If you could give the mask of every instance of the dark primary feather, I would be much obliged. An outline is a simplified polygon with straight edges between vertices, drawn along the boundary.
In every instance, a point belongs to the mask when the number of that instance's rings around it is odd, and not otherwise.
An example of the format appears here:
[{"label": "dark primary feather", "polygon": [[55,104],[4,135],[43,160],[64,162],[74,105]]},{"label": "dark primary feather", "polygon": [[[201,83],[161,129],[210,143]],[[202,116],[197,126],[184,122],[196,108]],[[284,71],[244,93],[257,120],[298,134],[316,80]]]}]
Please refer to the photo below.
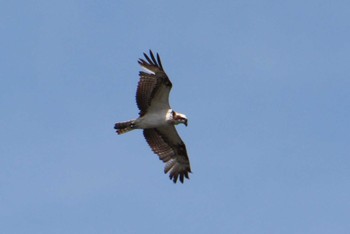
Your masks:
[{"label": "dark primary feather", "polygon": [[157,60],[150,49],[150,57],[144,53],[146,61],[140,58],[138,62],[141,66],[154,73],[154,74],[141,71],[139,74],[140,78],[136,94],[136,99],[137,105],[140,111],[140,116],[143,116],[147,111],[147,110],[152,103],[153,98],[155,98],[158,94],[160,99],[159,101],[163,103],[168,103],[168,96],[172,86],[172,84],[167,75],[164,71],[161,62],[159,54],[157,54]]},{"label": "dark primary feather", "polygon": [[156,153],[163,162],[166,163],[164,170],[165,174],[169,172],[169,176],[172,181],[176,183],[179,177],[179,179],[182,184],[185,178],[189,179],[189,173],[191,172],[190,165],[185,144],[183,143],[176,130],[174,126],[167,126],[167,127],[152,129],[144,129],[144,136],[146,140],[152,149],[154,153]]},{"label": "dark primary feather", "polygon": [[[149,51],[151,58],[150,60],[149,56],[145,53],[143,53],[145,57],[149,64],[149,65],[158,67],[161,71],[164,71],[162,65],[159,54],[157,52],[157,60],[156,60],[152,51],[150,49]],[[141,63],[146,64],[147,64],[143,59],[139,59],[139,64],[142,65]]]}]

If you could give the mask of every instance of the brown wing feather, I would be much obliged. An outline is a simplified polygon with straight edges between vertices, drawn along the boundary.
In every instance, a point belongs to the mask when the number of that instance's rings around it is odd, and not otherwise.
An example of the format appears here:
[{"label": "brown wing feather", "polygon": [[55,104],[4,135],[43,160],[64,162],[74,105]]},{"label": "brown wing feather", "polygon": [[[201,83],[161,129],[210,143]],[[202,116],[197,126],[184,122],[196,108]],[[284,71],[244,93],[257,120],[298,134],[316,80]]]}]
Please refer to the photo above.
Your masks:
[{"label": "brown wing feather", "polygon": [[155,96],[159,94],[159,99],[157,103],[165,105],[168,105],[168,96],[172,85],[169,79],[163,69],[159,55],[157,53],[157,60],[154,56],[152,51],[150,49],[150,57],[144,53],[145,59],[148,61],[142,60],[144,59],[139,59],[138,63],[143,67],[153,73],[140,72],[139,74],[140,78],[136,94],[136,99],[137,105],[140,111],[140,116],[142,116],[146,113],[148,108],[152,105],[152,101]]},{"label": "brown wing feather", "polygon": [[160,85],[160,80],[156,78],[156,76],[152,74],[149,74],[144,72],[140,72],[140,78],[136,94],[136,102],[138,107],[140,111],[140,116],[143,116],[146,112],[151,103],[151,101]]},{"label": "brown wing feather", "polygon": [[174,126],[168,126],[166,127],[159,128],[153,129],[144,129],[144,136],[146,140],[152,149],[154,153],[156,153],[163,162],[166,163],[164,170],[165,174],[169,172],[169,176],[176,184],[178,177],[182,184],[185,178],[189,179],[188,173],[191,172],[189,160],[187,153],[186,147],[179,136]]}]

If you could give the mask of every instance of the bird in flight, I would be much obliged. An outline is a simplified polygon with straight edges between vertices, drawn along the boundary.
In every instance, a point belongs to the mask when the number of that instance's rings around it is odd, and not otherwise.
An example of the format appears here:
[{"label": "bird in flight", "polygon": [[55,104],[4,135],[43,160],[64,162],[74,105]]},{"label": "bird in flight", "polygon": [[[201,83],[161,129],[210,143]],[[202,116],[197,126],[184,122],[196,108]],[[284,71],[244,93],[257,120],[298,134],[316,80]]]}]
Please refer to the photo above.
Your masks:
[{"label": "bird in flight", "polygon": [[136,94],[136,102],[140,111],[137,119],[116,123],[114,127],[119,135],[135,129],[143,129],[143,134],[152,151],[160,157],[158,158],[165,163],[164,173],[168,173],[171,180],[176,183],[178,178],[182,184],[185,178],[189,179],[189,173],[191,173],[190,164],[185,144],[181,139],[174,125],[183,124],[187,126],[188,121],[185,115],[174,111],[170,106],[169,101],[169,94],[172,88],[172,84],[162,66],[159,54],[155,57],[151,49],[148,56],[145,52],[144,55],[145,59],[139,59],[138,63],[146,70],[139,73],[140,79],[138,83]]}]

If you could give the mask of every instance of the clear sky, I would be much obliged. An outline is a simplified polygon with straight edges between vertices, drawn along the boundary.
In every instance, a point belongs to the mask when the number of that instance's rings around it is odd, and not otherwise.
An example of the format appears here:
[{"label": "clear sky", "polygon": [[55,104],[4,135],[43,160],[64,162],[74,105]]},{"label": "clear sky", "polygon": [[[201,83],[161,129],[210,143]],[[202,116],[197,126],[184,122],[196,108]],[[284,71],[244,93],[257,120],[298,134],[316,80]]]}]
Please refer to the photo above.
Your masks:
[{"label": "clear sky", "polygon": [[[240,233],[245,234],[350,233],[350,56],[350,1],[260,1],[256,0],[190,1],[163,1],[159,0],[137,1],[39,1],[1,1],[0,6],[0,111],[0,233],[86,234],[93,233]],[[119,136],[113,131],[114,122],[137,118],[138,110],[135,103],[135,92],[140,68],[136,60],[150,49],[160,53],[164,67],[173,83],[171,103],[174,110],[186,114],[189,119],[189,127],[181,125],[177,129],[187,146],[193,173],[185,183],[173,184],[163,172],[163,164],[152,152],[143,138],[142,131],[135,131]]]}]

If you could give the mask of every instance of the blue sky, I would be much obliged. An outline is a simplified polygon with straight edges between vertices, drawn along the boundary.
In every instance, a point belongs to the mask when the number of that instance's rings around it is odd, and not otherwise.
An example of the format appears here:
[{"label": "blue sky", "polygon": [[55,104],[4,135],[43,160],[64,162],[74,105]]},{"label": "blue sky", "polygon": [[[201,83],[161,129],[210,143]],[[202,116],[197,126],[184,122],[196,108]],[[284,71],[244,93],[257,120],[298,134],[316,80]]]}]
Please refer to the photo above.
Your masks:
[{"label": "blue sky", "polygon": [[[0,6],[1,51],[0,74],[0,225],[0,233],[269,233],[350,233],[350,145],[350,77],[350,18],[348,1],[150,1],[64,1],[1,1]],[[174,84],[171,96],[172,107],[189,117],[189,127],[178,126],[178,131],[187,145],[193,173],[189,181],[174,185],[163,172],[163,164],[151,151],[139,130],[121,136],[116,135],[113,129],[114,122],[135,118],[138,112],[134,97],[140,68],[136,61],[148,48],[160,53],[164,67]]]}]

